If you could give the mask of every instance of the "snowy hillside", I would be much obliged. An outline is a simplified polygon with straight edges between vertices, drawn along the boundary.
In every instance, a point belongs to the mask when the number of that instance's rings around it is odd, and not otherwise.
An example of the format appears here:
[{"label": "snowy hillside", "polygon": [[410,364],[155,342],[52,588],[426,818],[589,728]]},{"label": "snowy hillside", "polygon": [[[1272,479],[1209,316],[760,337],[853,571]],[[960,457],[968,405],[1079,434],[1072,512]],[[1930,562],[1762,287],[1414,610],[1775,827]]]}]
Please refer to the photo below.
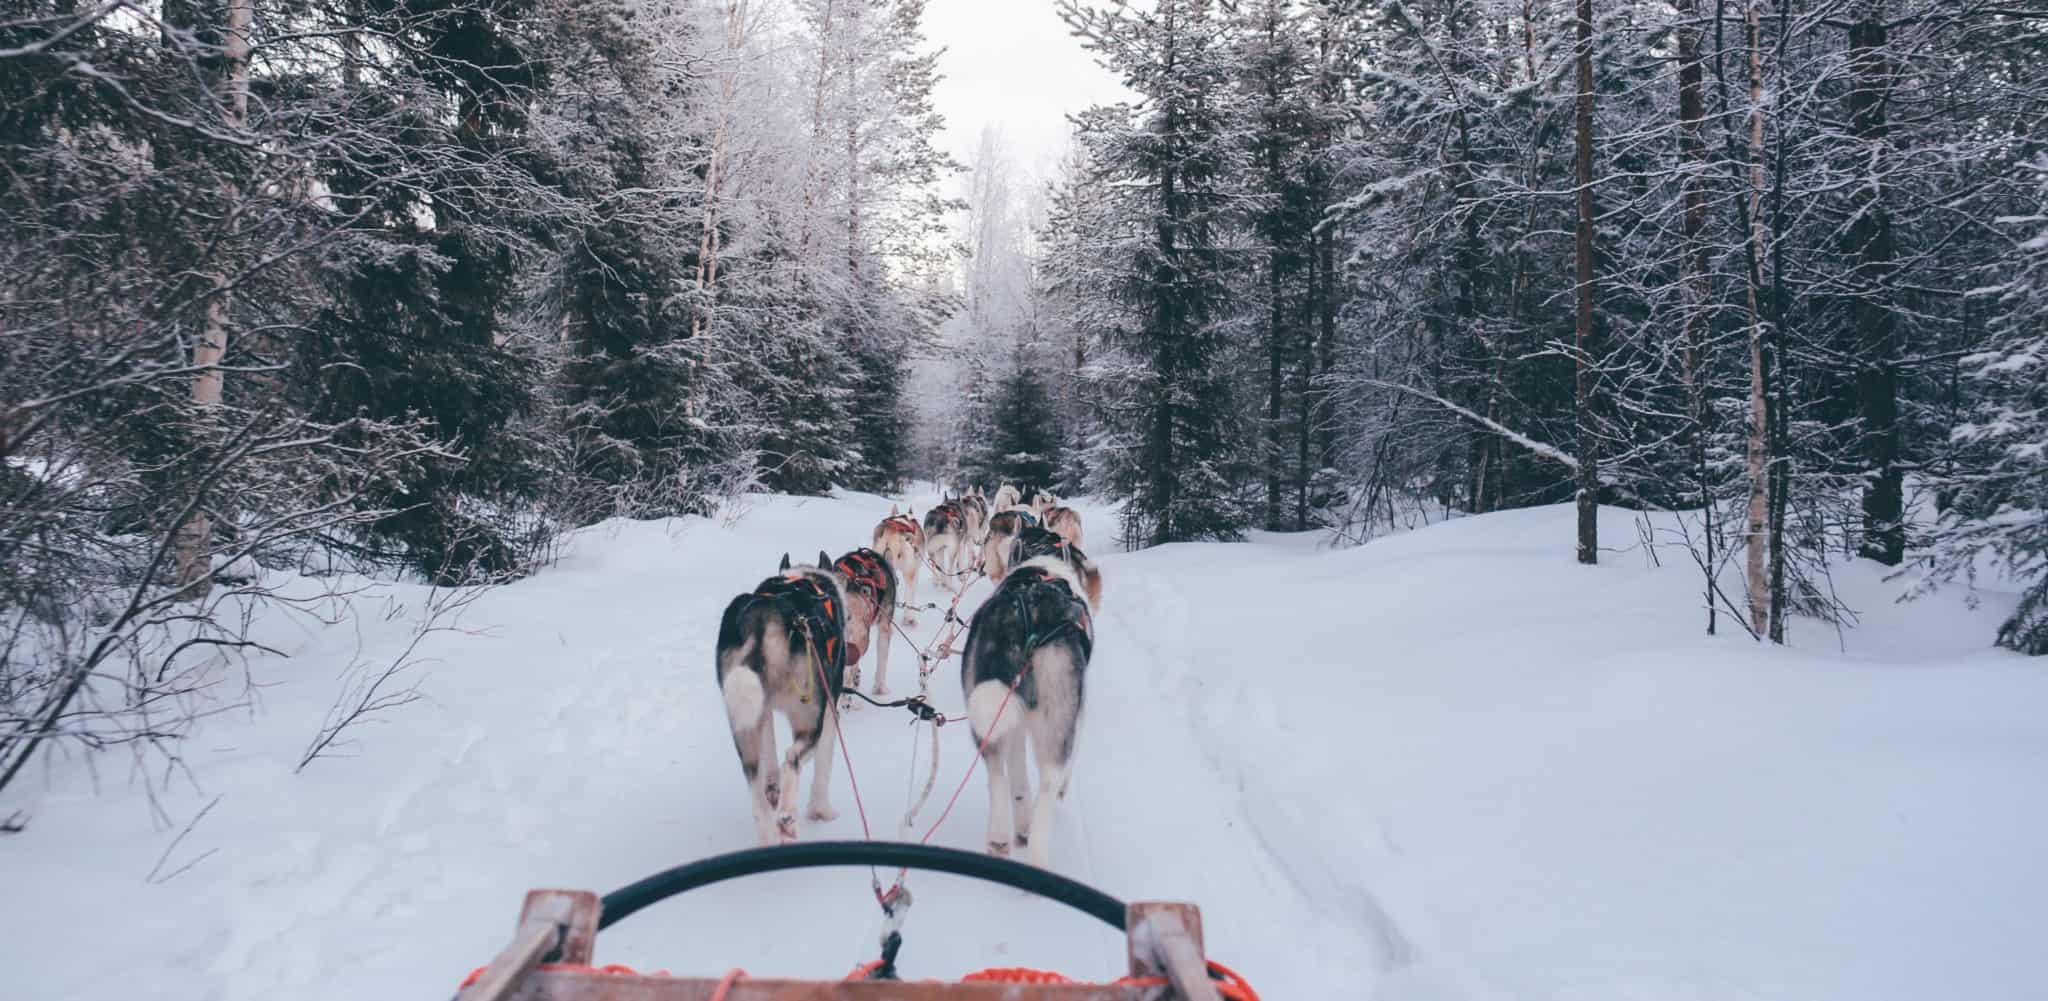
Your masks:
[{"label": "snowy hillside", "polygon": [[[1052,845],[1055,868],[1127,899],[1192,899],[1203,908],[1211,954],[1246,973],[1268,998],[1990,998],[2045,996],[2048,875],[2038,837],[2048,814],[2048,672],[1984,644],[2010,601],[1968,611],[1954,596],[1906,606],[1866,567],[1842,568],[1836,581],[1865,624],[1841,637],[1801,619],[1790,650],[1700,635],[1691,573],[1675,554],[1609,553],[1597,569],[1571,563],[1567,507],[1459,520],[1335,553],[1299,536],[1102,555],[1106,592],[1074,785]],[[664,867],[750,843],[748,803],[711,672],[719,609],[792,555],[863,545],[889,500],[849,494],[832,500],[760,497],[738,521],[613,522],[579,536],[560,566],[486,595],[422,648],[425,699],[354,733],[356,747],[292,773],[360,639],[353,628],[266,630],[292,657],[255,662],[260,711],[212,719],[185,750],[188,772],[138,775],[119,757],[51,754],[0,800],[0,817],[24,810],[26,830],[0,839],[14,901],[0,910],[0,960],[11,999],[347,1000],[443,996],[506,941],[524,890],[545,886],[608,890]],[[599,938],[598,961],[686,971],[837,976],[872,954],[877,918],[864,871],[780,874],[703,890],[642,913]],[[1090,977],[1119,972],[1120,937],[1057,905],[952,877],[916,874],[902,962],[907,976],[949,976],[990,964],[1030,964]],[[912,792],[908,716],[869,708],[849,717],[847,739],[871,820],[888,836]],[[982,845],[985,795],[978,773],[935,842],[970,849]],[[964,727],[948,728],[930,823],[972,756]],[[391,658],[411,636],[403,615],[362,625],[363,659]],[[859,837],[847,768],[838,769],[837,822],[805,826],[805,837]],[[934,678],[942,710],[959,711],[957,661]],[[1113,534],[1108,513],[1083,506],[1097,550]],[[916,660],[899,640],[890,671],[907,688]],[[1635,538],[1626,513],[1609,511],[1604,539]]]}]

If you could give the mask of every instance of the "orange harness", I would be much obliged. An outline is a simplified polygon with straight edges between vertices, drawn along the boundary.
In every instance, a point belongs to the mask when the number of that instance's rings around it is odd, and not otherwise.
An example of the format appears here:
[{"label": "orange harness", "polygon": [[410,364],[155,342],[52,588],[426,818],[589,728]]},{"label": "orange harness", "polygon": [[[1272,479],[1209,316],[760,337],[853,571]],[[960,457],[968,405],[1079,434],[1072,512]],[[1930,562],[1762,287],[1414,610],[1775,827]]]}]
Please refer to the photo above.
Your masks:
[{"label": "orange harness", "polygon": [[[822,632],[822,652],[826,661],[839,666],[839,639],[844,631],[844,617],[836,602],[832,591],[815,579],[802,574],[787,574],[767,581],[753,594],[755,598],[779,602],[809,625],[805,627],[814,633]],[[806,597],[822,611],[822,619],[804,606]]]},{"label": "orange harness", "polygon": [[881,524],[882,528],[888,531],[909,536],[915,538],[921,531],[921,527],[914,516],[906,514],[898,514],[885,519]]}]

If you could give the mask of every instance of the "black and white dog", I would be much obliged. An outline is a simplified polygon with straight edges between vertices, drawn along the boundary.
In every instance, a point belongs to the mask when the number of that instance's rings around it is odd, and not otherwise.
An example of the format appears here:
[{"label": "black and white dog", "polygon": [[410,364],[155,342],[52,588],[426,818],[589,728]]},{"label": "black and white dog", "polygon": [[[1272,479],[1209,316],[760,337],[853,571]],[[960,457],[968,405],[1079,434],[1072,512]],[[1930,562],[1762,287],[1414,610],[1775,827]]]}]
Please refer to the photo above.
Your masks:
[{"label": "black and white dog", "polygon": [[1074,574],[1092,610],[1099,610],[1101,578],[1099,570],[1076,543],[1049,529],[1033,526],[1025,526],[1010,540],[1007,561],[1010,566],[1020,566],[1039,558],[1056,558],[1067,566]]},{"label": "black and white dog", "polygon": [[1000,583],[1012,562],[1010,558],[1014,541],[1023,530],[1039,525],[1037,516],[1027,508],[1019,506],[999,511],[989,518],[987,534],[982,544],[982,566],[992,581]]},{"label": "black and white dog", "polygon": [[[1032,862],[1042,867],[1048,864],[1054,800],[1065,797],[1083,704],[1084,677],[1092,652],[1091,594],[1099,596],[1099,575],[1089,585],[1069,558],[1055,555],[1035,557],[1013,566],[998,589],[973,616],[963,662],[962,679],[971,731],[982,753],[991,795],[987,841],[991,854],[1009,855],[1012,841],[1030,847]],[[1036,759],[1039,780],[1033,795],[1026,763],[1027,741]]]},{"label": "black and white dog", "polygon": [[[779,574],[730,602],[723,615],[717,644],[716,669],[741,767],[750,787],[757,834],[763,845],[795,840],[797,833],[795,810],[801,764],[817,751],[808,816],[825,822],[837,816],[828,796],[838,717],[832,708],[842,692],[848,645],[846,632],[848,603],[843,579],[822,551],[816,565],[793,567],[785,553]],[[785,716],[792,732],[791,747],[777,768],[773,713]]]}]

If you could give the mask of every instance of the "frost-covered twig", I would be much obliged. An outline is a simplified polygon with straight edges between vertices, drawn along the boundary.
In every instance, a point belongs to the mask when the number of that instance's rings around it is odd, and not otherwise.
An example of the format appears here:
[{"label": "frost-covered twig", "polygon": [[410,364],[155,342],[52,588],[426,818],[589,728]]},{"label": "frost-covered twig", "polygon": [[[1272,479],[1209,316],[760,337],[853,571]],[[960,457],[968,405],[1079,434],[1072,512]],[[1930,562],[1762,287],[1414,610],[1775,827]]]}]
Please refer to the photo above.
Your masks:
[{"label": "frost-covered twig", "polygon": [[219,852],[218,848],[209,849],[160,878],[158,874],[184,840],[223,797],[217,795],[191,819],[166,848],[145,878],[145,882],[155,884],[167,882]]},{"label": "frost-covered twig", "polygon": [[[298,773],[319,757],[330,756],[353,741],[343,740],[343,733],[358,725],[378,721],[379,716],[421,700],[420,679],[408,677],[411,671],[425,662],[414,657],[422,642],[435,633],[460,631],[455,623],[462,610],[484,593],[481,586],[450,589],[434,588],[422,604],[421,614],[406,645],[382,667],[371,667],[359,657],[353,659],[343,673],[343,688],[293,770]],[[402,613],[403,607],[390,610],[387,619]]]}]

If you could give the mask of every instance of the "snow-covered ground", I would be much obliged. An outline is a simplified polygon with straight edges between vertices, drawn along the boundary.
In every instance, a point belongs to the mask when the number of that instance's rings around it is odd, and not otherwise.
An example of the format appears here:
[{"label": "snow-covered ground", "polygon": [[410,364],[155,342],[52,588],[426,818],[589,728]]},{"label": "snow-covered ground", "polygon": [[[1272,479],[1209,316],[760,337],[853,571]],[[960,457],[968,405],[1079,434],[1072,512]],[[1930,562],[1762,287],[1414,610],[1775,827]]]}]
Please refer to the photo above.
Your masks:
[{"label": "snow-covered ground", "polygon": [[[1296,536],[1101,555],[1106,589],[1074,786],[1056,825],[1054,867],[1126,899],[1190,899],[1202,905],[1211,953],[1247,974],[1268,998],[1569,998],[2002,999],[2047,996],[2048,669],[1987,648],[2005,598],[1973,611],[1950,595],[1902,607],[1870,567],[1842,567],[1836,582],[1864,622],[1844,635],[1802,620],[1787,651],[1700,633],[1692,572],[1680,553],[1611,552],[1597,569],[1571,563],[1569,509],[1547,508],[1453,521],[1336,553]],[[351,655],[388,659],[410,638],[404,616],[325,631],[263,624],[291,657],[254,663],[260,712],[214,718],[185,749],[187,772],[138,774],[119,756],[54,755],[0,798],[0,817],[26,810],[27,830],[1,838],[0,996],[31,1000],[439,998],[504,943],[528,887],[610,889],[667,866],[750,843],[749,806],[712,677],[712,646],[722,605],[793,556],[863,545],[889,500],[851,494],[833,499],[758,498],[737,522],[613,523],[580,535],[562,564],[468,607],[461,632],[428,638],[423,701],[360,731],[351,753],[292,772]],[[877,917],[864,870],[789,873],[712,887],[647,910],[600,937],[598,961],[683,971],[838,976],[873,953]],[[968,880],[917,873],[902,962],[908,976],[949,976],[987,965],[1041,965],[1088,977],[1120,973],[1122,944],[1113,932],[1057,905]],[[849,717],[847,738],[872,822],[889,835],[912,792],[907,716],[869,709]],[[983,843],[985,792],[978,774],[935,841],[972,850]],[[948,728],[929,824],[970,761],[966,727]],[[805,836],[859,837],[847,769],[838,769],[839,821],[806,827]],[[957,661],[934,679],[942,710],[958,712]],[[1605,512],[1604,539],[1636,539],[1627,513]],[[1115,533],[1105,511],[1087,508],[1096,550]],[[905,688],[916,662],[899,640],[891,674]]]}]

